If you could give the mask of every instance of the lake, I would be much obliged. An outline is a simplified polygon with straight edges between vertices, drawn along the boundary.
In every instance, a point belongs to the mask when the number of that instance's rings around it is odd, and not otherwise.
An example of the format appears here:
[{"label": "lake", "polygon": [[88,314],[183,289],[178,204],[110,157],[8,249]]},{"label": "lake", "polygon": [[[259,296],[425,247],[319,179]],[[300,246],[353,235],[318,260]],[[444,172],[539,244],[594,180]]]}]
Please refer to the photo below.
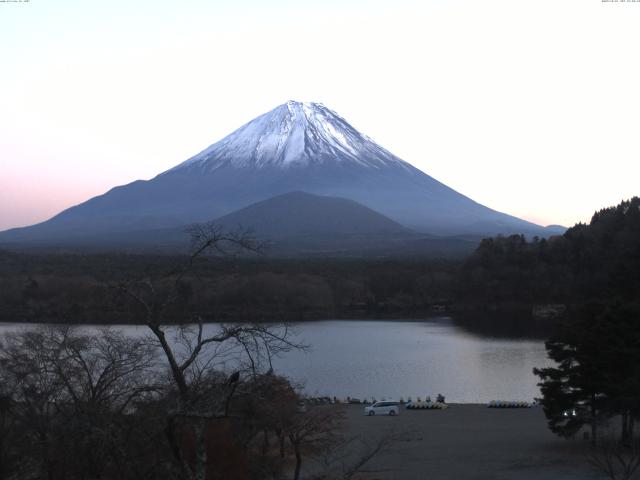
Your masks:
[{"label": "lake", "polygon": [[[482,403],[493,399],[516,400],[530,400],[540,395],[532,368],[551,365],[546,356],[543,342],[539,340],[509,339],[486,337],[470,333],[455,324],[447,316],[421,321],[380,321],[344,320],[301,323],[296,325],[297,340],[312,346],[309,352],[290,352],[285,356],[274,360],[275,371],[303,384],[307,394],[317,396],[372,398],[426,397],[442,393],[448,402],[465,403]],[[144,326],[117,326],[132,335],[139,335],[146,331]],[[0,332],[23,327],[15,324],[0,324]]]}]

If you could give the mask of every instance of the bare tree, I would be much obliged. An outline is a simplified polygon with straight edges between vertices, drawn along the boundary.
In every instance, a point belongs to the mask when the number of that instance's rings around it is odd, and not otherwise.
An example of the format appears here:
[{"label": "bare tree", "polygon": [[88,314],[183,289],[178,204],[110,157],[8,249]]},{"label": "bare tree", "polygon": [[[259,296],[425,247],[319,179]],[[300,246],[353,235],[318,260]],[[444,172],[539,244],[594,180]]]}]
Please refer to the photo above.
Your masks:
[{"label": "bare tree", "polygon": [[32,468],[37,471],[42,478],[53,478],[53,459],[52,450],[54,443],[53,435],[55,427],[52,413],[63,398],[64,387],[49,360],[48,349],[49,345],[46,331],[41,329],[7,334],[3,340],[1,360],[4,380],[11,385],[12,390],[13,414],[33,446],[30,450],[25,462],[34,464]]},{"label": "bare tree", "polygon": [[[195,311],[184,316],[186,325],[172,330],[165,320],[165,312],[179,299],[185,290],[184,281],[188,273],[192,272],[196,261],[208,253],[226,256],[244,252],[259,252],[262,247],[247,231],[226,232],[212,224],[193,226],[190,230],[192,238],[192,252],[184,266],[168,275],[171,281],[167,288],[166,276],[162,282],[155,282],[149,278],[140,281],[117,285],[116,289],[134,301],[141,309],[145,323],[157,341],[165,357],[176,392],[176,407],[168,415],[166,431],[167,437],[184,479],[204,480],[206,475],[207,457],[205,433],[209,421],[227,416],[229,412],[228,405],[242,370],[254,378],[267,365],[272,370],[271,361],[272,357],[303,346],[292,341],[289,328],[285,325],[238,324],[230,325],[220,325],[212,331],[205,329],[203,317]],[[192,464],[188,463],[176,434],[178,422],[191,426],[195,439],[195,459]],[[214,366],[221,367],[232,363],[236,372],[223,384],[217,383],[213,389],[203,387],[207,372]],[[174,342],[168,337],[170,331],[175,332]],[[165,288],[157,288],[156,283],[162,283]]]},{"label": "bare tree", "polygon": [[97,477],[124,458],[113,461],[113,452],[121,450],[119,430],[127,410],[131,405],[157,389],[153,381],[153,368],[154,348],[141,339],[133,339],[106,329],[95,335],[84,335],[69,327],[50,327],[11,333],[5,336],[0,357],[2,384],[12,386],[9,417],[25,440],[22,446],[23,464],[29,468],[29,457],[42,478]]},{"label": "bare tree", "polygon": [[4,366],[0,359],[0,479],[9,478],[16,473],[17,468],[19,464],[18,460],[19,456],[18,448],[19,440],[21,436],[20,431],[16,424],[15,411],[16,407],[13,382],[6,376]]},{"label": "bare tree", "polygon": [[633,479],[640,468],[640,440],[636,439],[631,441],[626,444],[611,438],[600,440],[596,446],[591,448],[587,455],[588,460],[594,468],[612,480],[629,480]]},{"label": "bare tree", "polygon": [[121,332],[110,329],[102,329],[92,335],[82,335],[67,327],[59,327],[51,331],[52,347],[49,351],[51,364],[64,385],[65,402],[57,406],[58,417],[63,418],[69,432],[67,450],[84,453],[81,458],[72,463],[72,467],[96,477],[115,465],[121,474],[136,462],[128,449],[123,448],[126,443],[124,432],[136,405],[154,397],[162,388],[156,370],[156,346],[144,338],[128,337]]},{"label": "bare tree", "polygon": [[160,387],[155,374],[156,347],[146,339],[128,337],[121,332],[107,328],[101,329],[97,335],[80,335],[70,327],[59,326],[49,331],[51,346],[47,351],[50,356],[49,360],[63,384],[66,393],[76,409],[97,409],[104,408],[117,413],[124,413],[132,403],[148,393],[157,392]]},{"label": "bare tree", "polygon": [[325,454],[331,450],[332,446],[340,443],[339,431],[344,420],[345,412],[343,406],[329,405],[316,405],[309,408],[307,412],[299,414],[292,418],[286,429],[288,438],[293,448],[295,459],[295,465],[293,479],[299,480],[304,453],[308,452],[313,455],[318,456]]}]

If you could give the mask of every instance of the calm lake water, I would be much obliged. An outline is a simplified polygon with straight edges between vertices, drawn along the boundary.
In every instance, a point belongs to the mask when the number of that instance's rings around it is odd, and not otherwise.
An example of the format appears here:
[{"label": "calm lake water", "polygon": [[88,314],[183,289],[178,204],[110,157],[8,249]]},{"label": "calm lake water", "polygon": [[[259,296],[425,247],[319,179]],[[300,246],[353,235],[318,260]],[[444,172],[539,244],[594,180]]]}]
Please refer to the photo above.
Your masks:
[{"label": "calm lake water", "polygon": [[[309,352],[292,352],[274,361],[275,370],[303,384],[306,392],[311,395],[366,398],[391,398],[444,395],[449,402],[471,403],[484,402],[494,399],[517,400],[531,400],[540,394],[532,368],[549,365],[542,341],[492,338],[469,333],[445,317],[421,321],[321,321],[296,325],[297,339],[311,346]],[[132,336],[147,333],[144,327],[119,326]],[[0,332],[25,327],[14,324],[0,324]]]}]

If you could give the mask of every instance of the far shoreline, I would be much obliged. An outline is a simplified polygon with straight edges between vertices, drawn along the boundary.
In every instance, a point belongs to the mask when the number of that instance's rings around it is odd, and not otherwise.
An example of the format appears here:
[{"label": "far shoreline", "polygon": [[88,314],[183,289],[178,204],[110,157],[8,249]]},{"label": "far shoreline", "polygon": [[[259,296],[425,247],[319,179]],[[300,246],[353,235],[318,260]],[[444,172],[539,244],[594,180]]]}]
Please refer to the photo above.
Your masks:
[{"label": "far shoreline", "polygon": [[[403,323],[440,323],[452,325],[468,333],[485,338],[499,338],[546,341],[552,328],[547,325],[539,329],[529,324],[530,329],[523,328],[523,322],[515,322],[505,325],[503,321],[488,326],[482,322],[475,323],[465,320],[464,316],[451,312],[432,312],[428,315],[414,316],[378,315],[374,316],[348,317],[346,316],[275,320],[269,319],[250,319],[243,320],[232,318],[217,320],[204,319],[203,325],[229,324],[255,324],[272,325],[285,324],[291,326],[329,322],[346,322]],[[72,322],[17,320],[13,321],[0,321],[0,327],[38,325],[36,326],[52,325],[79,327],[144,327],[147,323],[126,321],[118,322]],[[163,324],[170,328],[186,325],[198,325],[194,322],[167,322]]]}]

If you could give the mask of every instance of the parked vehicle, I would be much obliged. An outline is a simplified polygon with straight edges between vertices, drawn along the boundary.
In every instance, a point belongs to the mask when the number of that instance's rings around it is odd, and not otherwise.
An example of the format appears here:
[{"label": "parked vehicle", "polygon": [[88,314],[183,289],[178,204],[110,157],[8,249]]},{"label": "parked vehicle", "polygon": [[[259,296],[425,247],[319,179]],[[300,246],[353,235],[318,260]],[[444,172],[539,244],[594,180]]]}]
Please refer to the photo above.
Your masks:
[{"label": "parked vehicle", "polygon": [[393,416],[399,414],[399,406],[398,402],[383,401],[379,401],[365,407],[364,410],[365,415],[373,416],[374,415],[388,415]]}]

